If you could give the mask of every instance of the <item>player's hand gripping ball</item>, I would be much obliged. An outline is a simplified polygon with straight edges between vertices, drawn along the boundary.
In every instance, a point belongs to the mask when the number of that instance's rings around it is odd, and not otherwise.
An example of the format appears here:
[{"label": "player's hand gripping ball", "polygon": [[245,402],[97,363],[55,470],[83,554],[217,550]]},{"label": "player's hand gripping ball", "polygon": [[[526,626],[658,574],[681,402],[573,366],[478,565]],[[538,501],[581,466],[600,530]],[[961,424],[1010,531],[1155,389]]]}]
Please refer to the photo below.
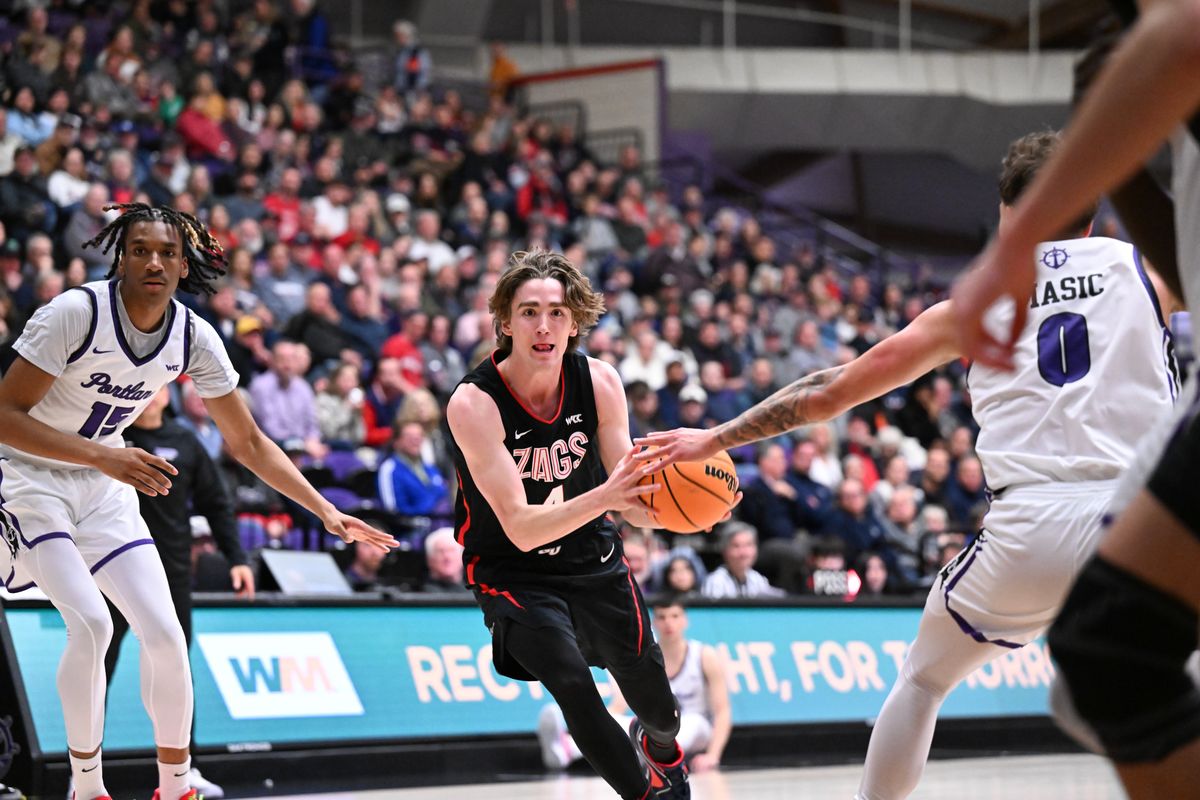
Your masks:
[{"label": "player's hand gripping ball", "polygon": [[739,488],[739,480],[733,462],[727,453],[723,451],[703,461],[679,462],[644,476],[638,484],[660,484],[661,489],[641,497],[641,501],[651,510],[655,512],[662,527],[675,533],[695,533],[709,529],[723,518],[734,506]]}]

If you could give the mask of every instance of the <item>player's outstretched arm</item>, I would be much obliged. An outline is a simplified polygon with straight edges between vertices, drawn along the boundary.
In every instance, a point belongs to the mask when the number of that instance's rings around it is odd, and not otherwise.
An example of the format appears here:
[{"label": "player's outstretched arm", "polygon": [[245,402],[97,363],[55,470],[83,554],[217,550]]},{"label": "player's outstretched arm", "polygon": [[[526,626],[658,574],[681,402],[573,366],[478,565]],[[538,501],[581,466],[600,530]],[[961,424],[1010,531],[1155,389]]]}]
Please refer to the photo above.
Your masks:
[{"label": "player's outstretched arm", "polygon": [[528,503],[524,487],[512,455],[505,447],[503,422],[493,400],[475,386],[463,383],[455,392],[447,405],[447,419],[455,441],[464,455],[471,476],[511,541],[522,551],[527,552],[550,543],[610,510],[626,513],[640,504],[638,497],[658,490],[659,484],[637,485],[644,469],[627,454],[617,463],[604,484],[576,497],[559,503],[538,505]]},{"label": "player's outstretched arm", "polygon": [[[953,290],[963,352],[986,366],[1011,370],[1015,339],[1024,324],[1024,313],[1035,281],[1034,250],[1037,244],[1056,235],[1102,194],[1125,180],[1150,157],[1181,121],[1200,107],[1200,32],[1200,0],[1162,0],[1140,3],[1146,10],[1100,73],[1065,134],[1061,145],[1016,204],[1009,222]],[[1007,340],[997,339],[984,329],[983,318],[990,305],[1005,295],[1015,300],[1017,311]]]},{"label": "player's outstretched arm", "polygon": [[129,484],[142,493],[153,496],[167,494],[172,484],[168,476],[178,472],[167,460],[137,448],[119,448],[100,445],[83,436],[61,432],[33,418],[29,412],[49,391],[56,378],[18,355],[0,384],[0,441],[14,448],[34,455],[92,467],[117,480]]},{"label": "player's outstretched arm", "polygon": [[959,355],[950,305],[945,301],[928,309],[901,331],[883,340],[849,364],[813,373],[797,380],[730,421],[709,430],[687,429],[652,433],[636,440],[636,444],[655,447],[634,456],[639,460],[665,459],[665,463],[702,460],[720,451],[780,435],[801,426],[831,419],[860,404],[906,384]]},{"label": "player's outstretched arm", "polygon": [[298,503],[316,515],[327,529],[347,542],[366,541],[387,549],[395,547],[398,543],[392,536],[340,511],[319,494],[308,482],[282,450],[261,431],[236,390],[220,397],[204,399],[205,406],[237,460],[249,468],[270,486]]}]

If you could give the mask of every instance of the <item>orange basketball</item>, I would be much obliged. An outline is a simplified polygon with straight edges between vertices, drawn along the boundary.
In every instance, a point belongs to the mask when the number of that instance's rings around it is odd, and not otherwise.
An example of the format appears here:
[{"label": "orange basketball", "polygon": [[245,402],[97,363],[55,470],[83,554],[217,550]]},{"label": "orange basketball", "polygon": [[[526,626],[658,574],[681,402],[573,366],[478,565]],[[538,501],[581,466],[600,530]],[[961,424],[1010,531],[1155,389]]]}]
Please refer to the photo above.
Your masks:
[{"label": "orange basketball", "polygon": [[643,503],[656,513],[663,528],[678,533],[693,533],[705,530],[720,520],[731,508],[739,487],[739,482],[733,462],[726,452],[721,452],[704,461],[675,463],[641,479],[640,484],[660,484],[660,489],[641,498]]}]

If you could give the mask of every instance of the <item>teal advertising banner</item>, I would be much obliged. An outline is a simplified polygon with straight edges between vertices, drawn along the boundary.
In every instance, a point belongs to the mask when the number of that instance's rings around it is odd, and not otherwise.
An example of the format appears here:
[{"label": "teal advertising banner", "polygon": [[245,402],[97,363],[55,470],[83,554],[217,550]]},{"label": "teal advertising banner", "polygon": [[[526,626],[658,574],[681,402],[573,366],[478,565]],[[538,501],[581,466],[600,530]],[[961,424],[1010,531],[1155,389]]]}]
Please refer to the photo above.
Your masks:
[{"label": "teal advertising banner", "polygon": [[[245,748],[275,744],[534,732],[538,710],[551,699],[540,686],[499,677],[491,667],[490,637],[474,607],[278,607],[264,606],[196,608],[192,660],[196,693],[197,745]],[[854,721],[872,719],[885,699],[918,624],[920,609],[849,607],[719,607],[691,608],[689,636],[713,645],[726,663],[735,725]],[[1043,640],[1006,654],[974,674],[948,698],[943,715],[957,718],[1044,715],[1052,668]],[[54,679],[65,640],[65,629],[57,612],[48,608],[8,608],[6,612],[41,747],[47,752],[64,752],[65,734]],[[152,731],[140,699],[137,642],[127,637],[108,702],[105,751],[152,748]],[[603,695],[608,693],[607,675],[596,671]]]}]

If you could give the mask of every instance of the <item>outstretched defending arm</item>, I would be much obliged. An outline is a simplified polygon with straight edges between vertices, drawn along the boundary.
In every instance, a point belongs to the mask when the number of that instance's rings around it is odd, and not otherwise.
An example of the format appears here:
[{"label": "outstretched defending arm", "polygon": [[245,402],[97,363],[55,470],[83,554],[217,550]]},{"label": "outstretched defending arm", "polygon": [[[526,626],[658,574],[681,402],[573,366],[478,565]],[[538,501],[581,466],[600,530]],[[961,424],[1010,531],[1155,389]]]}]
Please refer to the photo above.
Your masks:
[{"label": "outstretched defending arm", "polygon": [[204,399],[205,406],[237,460],[249,468],[273,488],[299,503],[318,517],[327,529],[347,542],[366,541],[386,549],[394,548],[398,543],[392,536],[368,525],[355,517],[342,513],[312,487],[282,450],[262,432],[236,390],[220,397]]},{"label": "outstretched defending arm", "polygon": [[802,377],[730,421],[709,430],[687,429],[654,433],[636,440],[636,444],[655,447],[634,457],[639,460],[664,459],[665,463],[702,460],[722,450],[773,437],[801,426],[833,418],[856,406],[912,381],[934,368],[959,356],[950,304],[944,301],[928,309],[900,332],[887,338],[847,365],[824,370]]}]

